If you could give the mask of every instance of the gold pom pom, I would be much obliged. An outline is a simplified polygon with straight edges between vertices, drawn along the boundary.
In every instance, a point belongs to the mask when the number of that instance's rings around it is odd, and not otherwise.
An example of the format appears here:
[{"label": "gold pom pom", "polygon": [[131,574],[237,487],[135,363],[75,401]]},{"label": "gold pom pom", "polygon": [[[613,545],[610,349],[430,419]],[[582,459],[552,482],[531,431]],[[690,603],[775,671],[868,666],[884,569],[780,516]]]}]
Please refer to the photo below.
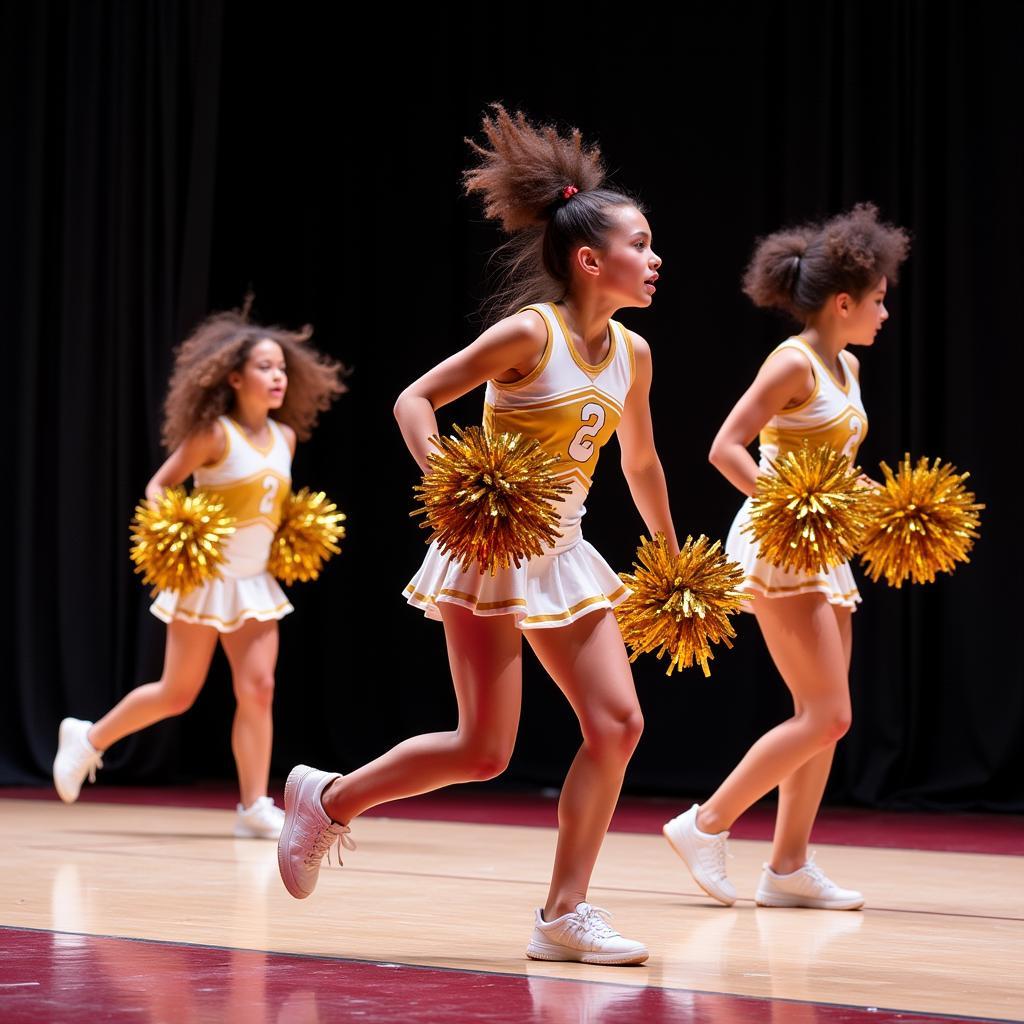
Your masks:
[{"label": "gold pom pom", "polygon": [[289,494],[282,509],[282,519],[274,538],[268,562],[268,571],[287,585],[300,581],[316,580],[324,563],[334,554],[341,553],[338,543],[345,535],[345,527],[340,524],[347,518],[326,496],[324,492],[313,492],[303,487],[299,492]]},{"label": "gold pom pom", "polygon": [[137,505],[131,529],[132,547],[129,555],[136,566],[134,572],[143,574],[143,583],[153,586],[153,593],[166,589],[185,595],[203,584],[220,576],[219,565],[223,560],[222,546],[224,538],[234,532],[234,517],[224,513],[223,498],[196,490],[187,496],[182,487],[167,488],[157,500]]},{"label": "gold pom pom", "polygon": [[867,526],[867,489],[859,482],[859,470],[850,466],[848,458],[838,453],[827,443],[811,450],[806,440],[800,449],[791,451],[770,464],[776,472],[759,475],[750,511],[750,521],[743,527],[759,544],[758,555],[774,566],[802,573],[818,573],[840,564],[852,557]]},{"label": "gold pom pom", "polygon": [[424,507],[414,510],[410,515],[426,514],[426,521],[420,525],[433,531],[427,543],[436,540],[442,553],[448,553],[467,570],[477,561],[481,575],[486,569],[491,574],[543,553],[542,542],[549,544],[562,535],[555,529],[560,519],[552,504],[572,489],[556,481],[551,469],[559,460],[545,452],[535,439],[509,433],[490,435],[478,427],[453,427],[458,437],[431,437],[431,441],[440,452],[428,454],[430,466],[421,483],[414,488]]},{"label": "gold pom pom", "polygon": [[978,512],[986,506],[975,502],[975,495],[963,486],[969,473],[958,474],[950,464],[941,465],[937,458],[932,466],[924,456],[912,468],[909,453],[905,455],[895,475],[884,461],[880,464],[885,478],[882,487],[869,492],[870,526],[860,546],[861,560],[870,578],[875,582],[884,575],[887,583],[897,588],[908,578],[914,583],[934,582],[936,572],[953,572],[957,562],[966,562],[980,523]]},{"label": "gold pom pom", "polygon": [[753,596],[735,589],[744,582],[744,571],[720,552],[720,542],[710,543],[706,536],[700,535],[695,542],[690,535],[677,556],[670,555],[664,535],[659,533],[652,544],[643,536],[634,562],[635,574],[619,573],[620,577],[633,592],[615,609],[624,641],[631,647],[630,663],[640,655],[658,648],[657,659],[667,652],[671,655],[666,674],[670,676],[674,669],[690,667],[696,659],[706,676],[710,676],[708,661],[714,659],[709,644],[722,642],[731,649],[730,639],[736,635],[727,617],[740,609],[740,602]]}]

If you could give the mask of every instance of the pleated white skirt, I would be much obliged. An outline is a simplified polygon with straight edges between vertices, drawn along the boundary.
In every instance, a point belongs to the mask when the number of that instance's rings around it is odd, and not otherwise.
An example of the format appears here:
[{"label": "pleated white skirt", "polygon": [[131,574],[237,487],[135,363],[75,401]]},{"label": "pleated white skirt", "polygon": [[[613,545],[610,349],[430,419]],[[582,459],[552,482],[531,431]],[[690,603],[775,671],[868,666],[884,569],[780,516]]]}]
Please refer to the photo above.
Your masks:
[{"label": "pleated white skirt", "polygon": [[440,553],[435,542],[431,544],[420,568],[403,592],[407,601],[431,619],[440,620],[439,604],[446,602],[464,607],[481,616],[511,614],[516,617],[516,626],[521,629],[556,628],[567,625],[600,608],[613,608],[628,596],[629,590],[593,546],[579,535],[575,539],[515,567],[500,571],[493,576],[474,565],[467,571],[449,557]]},{"label": "pleated white skirt", "polygon": [[150,608],[151,612],[163,621],[169,623],[176,620],[214,627],[220,632],[227,633],[237,630],[248,620],[264,621],[281,619],[294,609],[274,577],[265,571],[256,575],[241,577],[223,577],[211,581],[183,596],[173,591],[160,591]]},{"label": "pleated white skirt", "polygon": [[[757,545],[749,533],[740,532],[749,520],[751,499],[748,498],[741,507],[728,534],[725,547],[727,556],[742,567],[746,578],[739,588],[769,598],[783,598],[806,593],[821,592],[830,603],[855,610],[857,604],[862,600],[848,561],[823,573],[805,574],[774,566],[758,556]],[[743,602],[743,611],[752,611],[748,602]]]}]

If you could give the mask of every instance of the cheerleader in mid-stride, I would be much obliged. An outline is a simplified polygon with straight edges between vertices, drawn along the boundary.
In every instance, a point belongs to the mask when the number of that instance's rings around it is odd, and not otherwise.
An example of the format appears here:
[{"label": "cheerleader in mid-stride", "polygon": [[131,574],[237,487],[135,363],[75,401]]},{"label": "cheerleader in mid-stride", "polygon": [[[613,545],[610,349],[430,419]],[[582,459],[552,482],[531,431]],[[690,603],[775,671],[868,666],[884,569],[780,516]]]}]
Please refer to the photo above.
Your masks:
[{"label": "cheerleader in mid-stride", "polygon": [[[852,638],[852,614],[860,597],[848,563],[812,576],[774,567],[758,555],[756,542],[742,531],[750,516],[750,497],[738,513],[727,540],[726,553],[744,568],[753,611],[774,662],[793,698],[794,715],[761,737],[711,797],[668,822],[663,833],[704,891],[729,906],[737,894],[726,873],[726,840],[733,822],[756,801],[778,786],[778,807],[770,862],[765,864],[755,898],[760,906],[855,910],[864,904],[862,893],[837,886],[807,855],[810,834],[826,784],[836,743],[849,728],[851,713],[848,678]],[[824,223],[780,231],[760,241],[745,275],[744,290],[757,306],[780,309],[804,325],[800,333],[783,341],[770,355],[720,428],[709,453],[713,465],[745,495],[753,496],[758,475],[771,471],[770,462],[801,446],[805,438],[815,446],[827,443],[854,462],[868,426],[860,395],[859,362],[847,346],[870,346],[888,317],[884,303],[887,286],[894,282],[910,245],[903,229],[879,222],[874,205],[863,204]],[[755,462],[746,447],[760,435],[760,463]]]},{"label": "cheerleader in mid-stride", "polygon": [[294,609],[266,567],[291,480],[291,463],[298,437],[307,440],[318,416],[344,389],[341,366],[309,346],[310,328],[297,332],[251,323],[244,313],[215,314],[200,324],[178,350],[165,404],[162,440],[170,454],[145,487],[148,501],[192,476],[196,487],[222,496],[226,513],[235,518],[235,533],[225,538],[220,576],[184,595],[161,590],[150,610],[167,625],[164,667],[160,680],[136,687],[95,723],[68,717],[61,722],[52,778],[61,800],[74,803],[87,776],[93,782],[105,751],[116,741],[170,716],[181,714],[193,704],[205,681],[218,639],[229,659],[236,704],[231,736],[241,792],[233,832],[236,837],[277,839],[284,815],[267,794],[272,742],[272,705],[278,644],[278,620]]},{"label": "cheerleader in mid-stride", "polygon": [[298,765],[289,776],[279,860],[284,885],[298,899],[314,891],[324,852],[335,842],[350,844],[349,822],[372,806],[457,783],[493,778],[504,770],[512,753],[520,715],[523,635],[579,718],[583,740],[563,786],[558,807],[559,831],[553,874],[545,905],[535,911],[529,958],[608,964],[639,963],[649,956],[644,944],[621,936],[586,898],[592,872],[621,787],[624,771],[641,734],[642,718],[621,634],[612,609],[628,594],[618,577],[581,534],[583,506],[602,447],[617,433],[623,469],[638,510],[652,534],[660,531],[676,546],[664,476],[654,445],[649,406],[652,365],[648,343],[611,319],[616,309],[651,306],[661,260],[652,249],[651,227],[636,200],[605,186],[598,153],[583,146],[578,131],[566,136],[497,107],[483,125],[490,147],[474,147],[480,163],[466,175],[467,191],[483,194],[486,212],[514,236],[498,320],[467,347],[439,363],[401,393],[394,412],[416,464],[426,471],[438,409],[484,383],[484,427],[489,433],[522,433],[560,460],[554,471],[572,490],[558,510],[560,538],[541,555],[492,575],[463,568],[432,545],[405,593],[409,603],[443,622],[458,707],[457,729],[411,738],[346,776]]}]

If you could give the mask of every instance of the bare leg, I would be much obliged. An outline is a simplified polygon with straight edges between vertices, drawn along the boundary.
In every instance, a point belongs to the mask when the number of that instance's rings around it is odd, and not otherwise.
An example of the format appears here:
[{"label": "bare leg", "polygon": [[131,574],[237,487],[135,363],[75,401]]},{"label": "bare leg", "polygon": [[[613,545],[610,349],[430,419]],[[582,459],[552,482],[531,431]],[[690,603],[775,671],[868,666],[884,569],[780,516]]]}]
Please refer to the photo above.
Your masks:
[{"label": "bare leg", "polygon": [[[835,747],[834,742],[781,782],[772,853],[770,863],[776,873],[787,874],[798,869],[806,862],[810,836],[831,768]],[[848,674],[852,647],[852,610],[837,606],[832,606],[840,633]],[[800,706],[795,701],[795,713],[800,714]]]},{"label": "bare leg", "polygon": [[130,692],[88,731],[87,738],[94,748],[103,751],[120,739],[166,718],[183,713],[190,707],[204,684],[217,640],[217,632],[214,628],[172,620],[167,627],[164,668],[159,681],[141,685]]},{"label": "bare leg", "polygon": [[795,715],[764,735],[755,743],[698,814],[697,825],[703,832],[714,833],[729,828],[738,816],[752,804],[816,756],[828,751],[849,727],[850,709],[846,652],[835,613],[822,594],[808,594],[779,599],[755,598],[754,611],[776,666],[794,697]]},{"label": "bare leg", "polygon": [[324,791],[321,802],[333,821],[346,823],[366,809],[388,801],[431,791],[450,784],[490,778],[502,773],[512,753],[519,720],[521,700],[521,635],[511,615],[483,617],[449,603],[440,603],[459,714],[458,728],[451,732],[425,734],[405,740],[380,757],[332,783]]},{"label": "bare leg", "polygon": [[243,807],[250,807],[257,798],[267,794],[273,734],[272,711],[275,671],[279,642],[278,621],[261,622],[250,620],[236,631],[221,635],[221,642],[231,666],[236,709],[232,727],[232,747],[239,779],[240,798]]},{"label": "bare leg", "polygon": [[607,609],[590,614],[571,625],[553,630],[533,630],[526,634],[540,661],[568,699],[579,720],[584,740],[567,774],[558,804],[559,830],[553,873],[544,913],[547,921],[572,911],[586,896],[594,866],[620,791],[625,768],[639,740],[644,725],[622,639],[614,614]]}]

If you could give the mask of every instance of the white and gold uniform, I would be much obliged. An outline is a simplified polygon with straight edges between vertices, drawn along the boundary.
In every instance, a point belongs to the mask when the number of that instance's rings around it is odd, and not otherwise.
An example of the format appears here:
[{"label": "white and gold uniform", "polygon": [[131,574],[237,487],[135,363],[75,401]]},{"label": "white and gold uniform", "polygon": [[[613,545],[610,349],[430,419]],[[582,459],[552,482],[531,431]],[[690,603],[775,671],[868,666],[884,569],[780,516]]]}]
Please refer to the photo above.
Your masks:
[{"label": "white and gold uniform", "polygon": [[[805,437],[813,447],[826,442],[855,462],[858,449],[867,432],[867,418],[862,404],[859,383],[851,361],[843,351],[839,356],[844,378],[839,380],[803,338],[795,335],[779,345],[768,358],[788,348],[800,351],[809,361],[815,383],[811,395],[798,406],[785,409],[770,420],[759,434],[760,472],[773,472],[769,461],[800,447]],[[740,532],[748,521],[751,499],[747,498],[731,527],[726,543],[727,555],[740,564],[746,573],[746,581],[740,588],[772,599],[813,592],[822,592],[830,603],[853,609],[861,599],[848,561],[823,573],[805,574],[774,567],[757,555],[757,544],[749,533]]]},{"label": "white and gold uniform", "polygon": [[263,449],[256,446],[235,422],[225,415],[217,418],[225,435],[225,451],[217,463],[197,469],[193,475],[196,488],[222,496],[228,513],[235,517],[235,532],[224,539],[220,577],[183,596],[168,590],[160,592],[151,606],[152,613],[167,623],[176,620],[211,626],[224,633],[238,630],[248,618],[263,621],[282,618],[294,609],[266,567],[273,539],[281,520],[283,504],[290,490],[291,451],[283,429],[272,419],[267,420],[272,441]]},{"label": "white and gold uniform", "polygon": [[609,321],[609,351],[598,365],[587,364],[578,353],[557,307],[551,302],[526,307],[541,315],[547,327],[548,340],[538,365],[524,378],[510,383],[486,382],[483,426],[488,433],[512,432],[535,438],[544,450],[560,459],[559,481],[571,485],[563,503],[558,503],[560,538],[542,554],[492,576],[475,565],[464,572],[460,564],[441,554],[433,542],[420,569],[404,592],[409,603],[423,610],[429,618],[440,619],[437,602],[460,604],[479,615],[515,614],[519,629],[562,627],[599,608],[613,608],[630,593],[612,569],[581,534],[584,505],[601,449],[617,428],[636,371],[630,333],[616,321]]}]

